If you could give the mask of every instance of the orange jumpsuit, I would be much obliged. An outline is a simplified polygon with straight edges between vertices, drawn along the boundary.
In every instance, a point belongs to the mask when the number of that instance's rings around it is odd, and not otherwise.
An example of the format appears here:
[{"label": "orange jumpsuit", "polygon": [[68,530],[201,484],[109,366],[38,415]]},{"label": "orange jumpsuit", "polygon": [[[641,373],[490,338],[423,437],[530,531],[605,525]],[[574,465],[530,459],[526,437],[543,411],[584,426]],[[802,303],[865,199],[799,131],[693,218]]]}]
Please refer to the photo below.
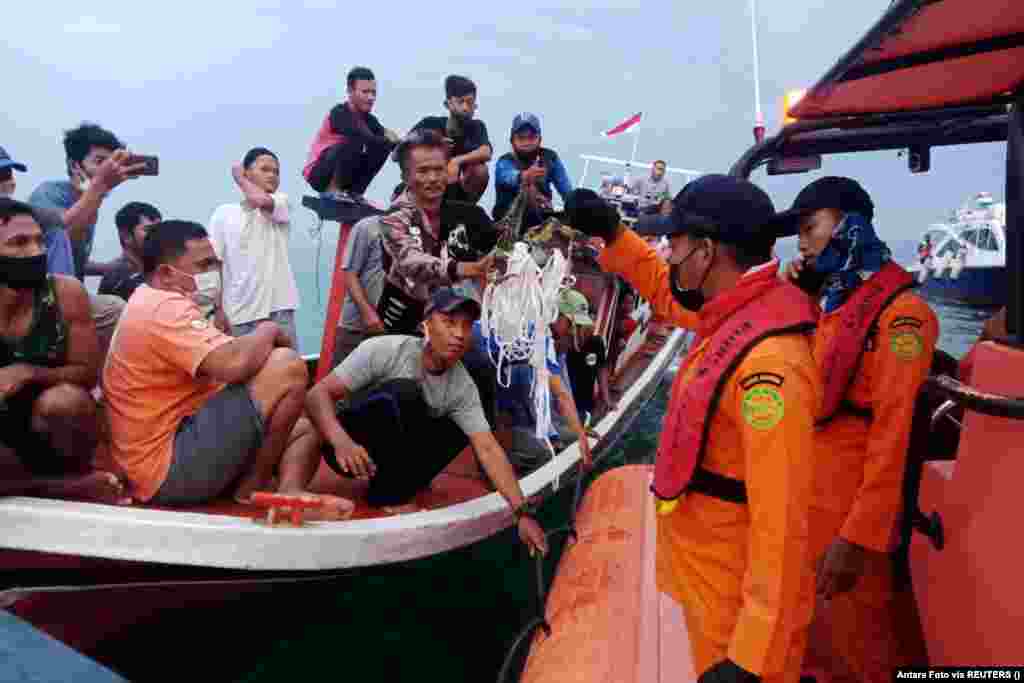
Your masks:
[{"label": "orange jumpsuit", "polygon": [[[659,516],[657,559],[659,587],[683,605],[698,675],[726,657],[768,683],[798,681],[813,604],[813,578],[809,561],[808,510],[813,480],[814,424],[821,389],[808,338],[798,335],[770,337],[753,347],[728,380],[711,425],[703,468],[746,482],[748,504],[742,505],[699,494],[684,495],[670,513]],[[620,274],[649,301],[657,314],[680,327],[697,328],[698,315],[681,308],[670,295],[667,265],[634,233],[628,230],[601,254],[600,263],[606,271]],[[750,385],[741,385],[762,372],[781,378],[773,419],[750,420],[744,409]]]},{"label": "orange jumpsuit", "polygon": [[[864,575],[850,592],[834,597],[827,609],[822,605],[825,633],[831,632],[831,656],[860,681],[890,681],[893,667],[920,655],[914,643],[900,642],[893,600],[893,577],[890,555],[895,527],[902,508],[902,484],[915,400],[921,384],[928,375],[939,332],[936,316],[923,300],[908,291],[897,296],[878,316],[877,332],[868,336],[859,369],[843,400],[861,411],[870,410],[870,418],[842,408],[835,418],[821,428],[818,435],[819,452],[811,517],[812,561],[819,559],[836,536],[873,551]],[[814,341],[815,354],[819,362],[833,337],[841,332],[840,308],[820,318]]]}]

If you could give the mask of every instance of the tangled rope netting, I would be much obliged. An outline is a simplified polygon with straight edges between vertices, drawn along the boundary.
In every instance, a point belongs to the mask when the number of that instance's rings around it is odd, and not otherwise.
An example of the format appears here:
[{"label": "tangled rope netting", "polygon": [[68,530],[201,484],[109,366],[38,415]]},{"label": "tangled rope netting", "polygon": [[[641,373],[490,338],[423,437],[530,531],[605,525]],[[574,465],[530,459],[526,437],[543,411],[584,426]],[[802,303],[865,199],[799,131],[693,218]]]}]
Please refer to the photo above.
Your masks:
[{"label": "tangled rope netting", "polygon": [[550,446],[548,436],[551,426],[549,379],[547,355],[553,353],[550,326],[557,319],[559,298],[561,290],[572,286],[571,265],[559,249],[552,249],[542,269],[537,263],[526,242],[516,242],[508,259],[505,274],[492,280],[483,293],[481,323],[483,337],[488,340],[489,354],[498,371],[498,382],[507,389],[511,381],[510,363],[527,363],[533,368],[531,389],[536,419],[536,435]]}]

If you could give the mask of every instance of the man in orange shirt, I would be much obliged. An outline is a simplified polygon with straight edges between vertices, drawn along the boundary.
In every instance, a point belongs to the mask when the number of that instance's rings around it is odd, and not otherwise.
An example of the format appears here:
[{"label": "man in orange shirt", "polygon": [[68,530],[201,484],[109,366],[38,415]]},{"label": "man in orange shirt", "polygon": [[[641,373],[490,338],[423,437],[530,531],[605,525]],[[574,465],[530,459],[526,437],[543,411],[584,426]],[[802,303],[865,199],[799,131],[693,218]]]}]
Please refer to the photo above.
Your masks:
[{"label": "man in orange shirt", "polygon": [[590,191],[578,190],[567,204],[567,216],[572,227],[602,237],[608,245],[599,259],[604,270],[621,275],[651,304],[656,314],[677,325],[696,330],[698,337],[677,376],[662,431],[652,488],[659,508],[657,560],[659,586],[683,605],[699,683],[798,680],[813,603],[813,578],[809,562],[808,513],[813,473],[813,424],[821,390],[808,336],[817,315],[809,298],[778,278],[778,262],[771,257],[775,238],[765,228],[776,215],[769,197],[752,183],[728,176],[710,175],[691,182],[675,197],[671,215],[642,218],[640,232],[670,237],[672,251],[667,265],[639,235],[621,225],[616,211]]},{"label": "man in orange shirt", "polygon": [[[831,660],[838,660],[861,681],[889,681],[894,667],[914,662],[914,644],[900,641],[894,618],[891,550],[902,501],[902,486],[915,400],[930,369],[939,333],[937,318],[928,305],[910,291],[915,279],[892,261],[888,247],[876,236],[872,221],[875,207],[866,191],[850,178],[824,177],[801,190],[791,210],[781,214],[777,224],[782,234],[800,234],[800,256],[787,269],[787,276],[819,299],[822,311],[814,341],[814,354],[822,373],[824,395],[817,438],[818,464],[811,520],[812,553],[817,570],[817,596],[830,604]],[[824,602],[818,607],[824,619]]]},{"label": "man in orange shirt", "polygon": [[143,267],[147,282],[138,288],[123,313],[103,374],[114,457],[126,473],[135,498],[163,505],[198,504],[230,491],[243,503],[257,490],[269,488],[276,468],[281,493],[301,492],[314,475],[319,459],[319,437],[308,420],[302,417],[307,380],[305,364],[292,348],[290,336],[273,321],[261,322],[251,334],[233,339],[215,326],[200,307],[220,300],[220,265],[204,227],[186,221],[165,221],[150,228],[143,245]]}]

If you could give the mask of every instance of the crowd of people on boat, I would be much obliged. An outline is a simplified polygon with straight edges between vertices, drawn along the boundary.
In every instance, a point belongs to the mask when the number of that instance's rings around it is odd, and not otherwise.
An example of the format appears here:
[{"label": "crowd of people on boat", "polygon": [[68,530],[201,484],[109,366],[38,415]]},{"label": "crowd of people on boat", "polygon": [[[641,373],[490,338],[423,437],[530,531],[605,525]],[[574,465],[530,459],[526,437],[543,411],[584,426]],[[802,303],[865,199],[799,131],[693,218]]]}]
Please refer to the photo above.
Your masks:
[{"label": "crowd of people on boat", "polygon": [[[749,181],[715,174],[693,180],[671,199],[662,161],[638,189],[646,213],[631,230],[609,198],[572,186],[558,154],[543,145],[538,115],[517,114],[508,133],[511,149],[494,164],[496,202],[491,216],[478,205],[489,183],[493,150],[485,124],[475,118],[477,85],[455,75],[444,82],[446,115],[425,117],[402,139],[372,115],[377,92],[373,71],[358,66],[347,77],[347,100],[329,111],[314,138],[303,175],[323,201],[366,207],[362,196],[390,157],[403,177],[386,212],[370,211],[353,226],[339,267],[347,283],[332,371],[310,389],[307,367],[296,351],[295,311],[300,301],[288,256],[290,199],[280,191],[281,167],[274,151],[254,146],[232,170],[239,198],[216,209],[207,225],[165,218],[156,206],[132,201],[114,215],[123,254],[108,264],[91,258],[98,217],[119,185],[148,172],[147,163],[99,125],[84,124],[64,134],[68,178],[41,183],[24,203],[10,198],[23,166],[0,149],[0,247],[0,448],[6,456],[3,492],[173,506],[197,505],[228,495],[243,503],[262,489],[305,495],[322,459],[338,474],[364,481],[371,506],[404,506],[468,446],[514,511],[523,543],[544,553],[546,539],[517,480],[551,450],[535,435],[529,367],[510,368],[510,382],[499,382],[480,321],[482,285],[494,265],[495,223],[520,209],[526,229],[549,219],[555,190],[565,201],[564,222],[594,238],[601,268],[626,280],[660,318],[698,334],[677,376],[661,436],[652,487],[658,507],[658,584],[685,607],[695,665],[702,682],[799,679],[811,619],[827,620],[835,652],[858,680],[888,680],[893,665],[914,654],[894,627],[892,557],[902,513],[902,488],[917,394],[932,366],[939,334],[937,318],[874,229],[874,203],[859,182],[828,176],[806,186],[789,211],[777,212],[768,194]],[[584,293],[566,289],[546,339],[555,445],[578,442],[584,462],[591,462],[585,416],[616,405],[609,389],[609,356]],[[784,266],[773,256],[776,238],[799,236],[799,257]],[[347,501],[326,500],[325,515],[345,516]],[[494,436],[499,424],[517,434],[508,450]],[[98,293],[87,292],[84,277],[101,275]]]}]

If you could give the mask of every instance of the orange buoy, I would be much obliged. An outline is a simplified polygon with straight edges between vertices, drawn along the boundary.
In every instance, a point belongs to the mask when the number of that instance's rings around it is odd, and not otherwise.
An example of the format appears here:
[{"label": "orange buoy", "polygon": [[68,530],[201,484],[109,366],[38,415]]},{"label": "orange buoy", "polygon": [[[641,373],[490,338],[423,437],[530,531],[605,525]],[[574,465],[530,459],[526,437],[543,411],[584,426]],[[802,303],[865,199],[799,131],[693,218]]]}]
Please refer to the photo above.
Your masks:
[{"label": "orange buoy", "polygon": [[696,681],[682,607],[657,589],[655,575],[656,518],[649,486],[653,468],[646,465],[629,465],[605,473],[589,488],[577,517],[578,541],[568,547],[562,558],[547,601],[546,617],[552,629],[551,637],[538,632],[523,670],[522,683],[659,683]]}]

